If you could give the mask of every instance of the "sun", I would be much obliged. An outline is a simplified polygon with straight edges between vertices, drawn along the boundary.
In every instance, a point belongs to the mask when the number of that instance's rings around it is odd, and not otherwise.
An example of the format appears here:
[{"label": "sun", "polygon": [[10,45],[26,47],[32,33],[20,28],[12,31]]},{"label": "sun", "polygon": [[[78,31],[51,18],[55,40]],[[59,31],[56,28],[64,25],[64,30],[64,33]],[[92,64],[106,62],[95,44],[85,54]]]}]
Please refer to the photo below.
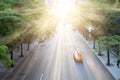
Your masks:
[{"label": "sun", "polygon": [[61,0],[59,7],[60,7],[60,16],[63,17],[64,17],[68,14],[69,14],[70,9],[71,7],[71,3],[67,0]]},{"label": "sun", "polygon": [[59,18],[63,19],[68,15],[71,13],[75,6],[75,4],[69,0],[60,0],[60,1],[56,3],[55,1],[54,3],[51,10],[52,10],[52,14],[55,16],[59,17]]}]

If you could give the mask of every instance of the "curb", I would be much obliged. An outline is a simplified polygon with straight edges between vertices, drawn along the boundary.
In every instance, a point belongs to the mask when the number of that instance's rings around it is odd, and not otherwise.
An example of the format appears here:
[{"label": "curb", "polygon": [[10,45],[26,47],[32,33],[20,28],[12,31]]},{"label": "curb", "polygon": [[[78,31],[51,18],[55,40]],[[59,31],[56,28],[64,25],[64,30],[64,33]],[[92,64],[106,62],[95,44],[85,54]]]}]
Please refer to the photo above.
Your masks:
[{"label": "curb", "polygon": [[[116,78],[112,73],[106,66],[99,58],[96,53],[95,54],[95,55],[104,66],[110,73],[114,78],[116,80],[120,80]],[[89,47],[94,53],[95,51],[95,50],[91,48],[91,46],[89,44],[81,34],[80,36],[83,40]]]},{"label": "curb", "polygon": [[28,55],[30,55],[31,51],[32,51],[39,45],[41,44],[38,44],[36,45],[30,50],[29,50],[23,58],[22,57],[20,61],[18,61],[18,62],[12,69],[11,68],[9,72],[8,70],[8,73],[2,78],[0,80],[5,80],[10,74],[12,72],[18,68],[21,63],[25,60]]}]

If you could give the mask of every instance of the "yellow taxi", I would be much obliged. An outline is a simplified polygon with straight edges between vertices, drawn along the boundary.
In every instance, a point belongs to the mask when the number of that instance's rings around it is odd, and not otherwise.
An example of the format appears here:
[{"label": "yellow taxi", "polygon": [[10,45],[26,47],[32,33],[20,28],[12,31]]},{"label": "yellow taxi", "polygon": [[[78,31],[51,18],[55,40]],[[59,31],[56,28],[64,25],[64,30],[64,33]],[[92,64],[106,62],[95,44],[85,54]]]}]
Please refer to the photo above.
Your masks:
[{"label": "yellow taxi", "polygon": [[73,55],[74,60],[77,62],[82,62],[83,61],[82,54],[81,54],[77,51],[75,51]]}]

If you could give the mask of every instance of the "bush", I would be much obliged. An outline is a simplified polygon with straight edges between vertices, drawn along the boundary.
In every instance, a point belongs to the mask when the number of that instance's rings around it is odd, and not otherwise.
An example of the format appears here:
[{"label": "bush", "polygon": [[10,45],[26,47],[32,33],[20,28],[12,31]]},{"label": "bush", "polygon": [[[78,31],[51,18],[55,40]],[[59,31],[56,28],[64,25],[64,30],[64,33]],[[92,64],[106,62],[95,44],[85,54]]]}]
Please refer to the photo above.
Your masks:
[{"label": "bush", "polygon": [[13,61],[12,61],[7,53],[8,53],[8,47],[4,45],[1,45],[0,48],[0,62],[8,67],[10,67],[13,63]]}]

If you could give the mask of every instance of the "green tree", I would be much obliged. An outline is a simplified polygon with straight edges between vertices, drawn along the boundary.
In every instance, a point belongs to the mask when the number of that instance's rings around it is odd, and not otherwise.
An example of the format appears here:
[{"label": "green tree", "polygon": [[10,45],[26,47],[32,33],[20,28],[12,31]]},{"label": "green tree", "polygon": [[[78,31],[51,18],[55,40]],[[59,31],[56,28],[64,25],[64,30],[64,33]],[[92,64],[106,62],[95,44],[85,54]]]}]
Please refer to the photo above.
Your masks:
[{"label": "green tree", "polygon": [[116,0],[114,4],[115,7],[120,8],[120,0]]},{"label": "green tree", "polygon": [[25,26],[25,16],[19,13],[12,11],[1,11],[0,14],[0,36],[4,36],[12,34],[15,30],[20,28],[24,26]]},{"label": "green tree", "polygon": [[106,52],[107,50],[107,65],[110,65],[110,51],[111,47],[109,46],[116,45],[120,44],[120,36],[119,35],[116,35],[112,36],[103,36],[99,38],[99,42],[104,45],[101,46],[103,47],[99,47],[105,50]]},{"label": "green tree", "polygon": [[32,34],[34,33],[29,33],[29,32],[25,34],[24,37],[24,43],[27,43],[28,44],[27,49],[28,50],[30,50],[30,43],[31,43],[35,40],[37,35]]},{"label": "green tree", "polygon": [[11,6],[7,4],[0,2],[0,11],[4,10],[8,8],[11,8]]},{"label": "green tree", "polygon": [[1,45],[0,48],[0,62],[4,64],[9,67],[13,64],[13,62],[10,58],[8,54],[8,47],[4,45]]},{"label": "green tree", "polygon": [[109,35],[120,35],[120,31],[119,33],[120,29],[120,22],[119,22],[116,20],[120,18],[120,11],[118,10],[112,10],[108,11],[106,15],[105,16],[104,22],[102,27],[101,25],[101,27],[104,33],[104,35],[108,36]]}]

